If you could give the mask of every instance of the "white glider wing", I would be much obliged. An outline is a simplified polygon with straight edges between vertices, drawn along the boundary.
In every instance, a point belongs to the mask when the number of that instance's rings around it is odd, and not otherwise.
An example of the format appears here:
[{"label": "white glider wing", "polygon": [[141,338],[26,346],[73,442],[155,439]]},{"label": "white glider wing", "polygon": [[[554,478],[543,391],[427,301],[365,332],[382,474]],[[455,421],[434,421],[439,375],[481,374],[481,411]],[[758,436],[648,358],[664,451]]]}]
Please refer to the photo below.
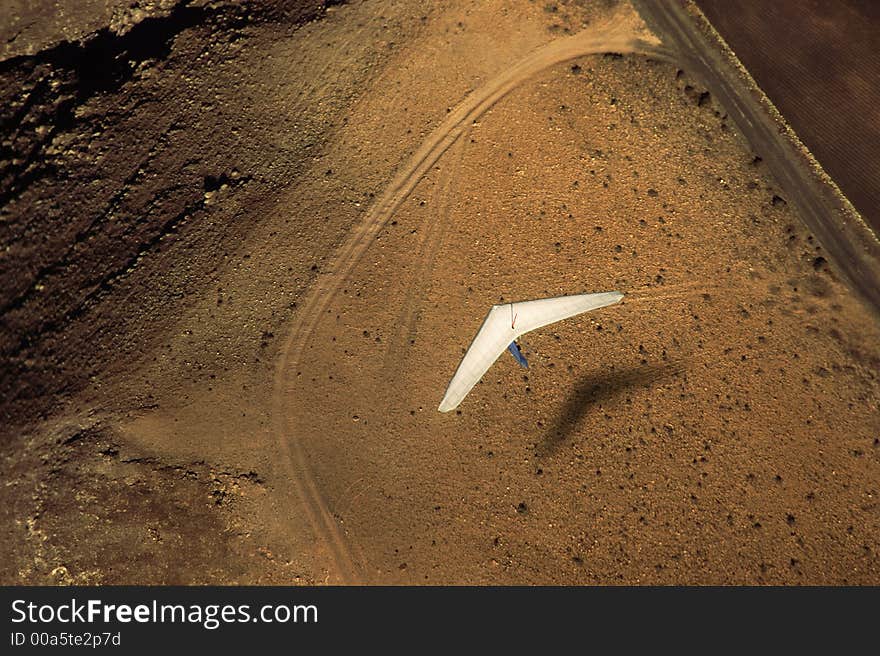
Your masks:
[{"label": "white glider wing", "polygon": [[457,407],[464,398],[511,342],[521,335],[538,328],[585,312],[617,303],[624,297],[621,292],[604,292],[600,293],[566,296],[492,306],[476,336],[470,346],[448,386],[444,397],[438,408],[439,412],[447,412]]},{"label": "white glider wing", "polygon": [[513,311],[516,318],[515,324],[517,337],[533,330],[577,315],[589,311],[615,304],[623,298],[623,293],[614,291],[598,293],[566,296],[513,303]]}]

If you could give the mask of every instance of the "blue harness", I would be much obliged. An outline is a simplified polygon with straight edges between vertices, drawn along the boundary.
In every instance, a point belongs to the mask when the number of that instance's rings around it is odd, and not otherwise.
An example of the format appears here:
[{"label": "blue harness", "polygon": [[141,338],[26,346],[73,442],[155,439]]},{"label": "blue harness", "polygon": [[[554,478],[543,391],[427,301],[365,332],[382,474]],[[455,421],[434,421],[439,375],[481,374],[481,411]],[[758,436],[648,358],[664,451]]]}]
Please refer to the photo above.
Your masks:
[{"label": "blue harness", "polygon": [[528,368],[528,362],[522,354],[518,346],[514,340],[508,347],[508,349],[513,356],[517,361],[523,368]]}]

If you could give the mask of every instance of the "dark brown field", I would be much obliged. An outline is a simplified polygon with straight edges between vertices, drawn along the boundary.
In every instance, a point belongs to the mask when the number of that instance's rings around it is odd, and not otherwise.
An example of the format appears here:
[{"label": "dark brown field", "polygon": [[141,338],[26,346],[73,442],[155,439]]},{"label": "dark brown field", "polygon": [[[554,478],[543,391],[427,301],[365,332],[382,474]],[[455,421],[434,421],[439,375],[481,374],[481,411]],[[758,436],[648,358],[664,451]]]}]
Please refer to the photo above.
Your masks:
[{"label": "dark brown field", "polygon": [[762,2],[754,0],[697,0],[697,3],[759,84],[821,164],[876,232],[880,229],[880,71],[880,4],[867,0],[841,0],[833,2]]}]

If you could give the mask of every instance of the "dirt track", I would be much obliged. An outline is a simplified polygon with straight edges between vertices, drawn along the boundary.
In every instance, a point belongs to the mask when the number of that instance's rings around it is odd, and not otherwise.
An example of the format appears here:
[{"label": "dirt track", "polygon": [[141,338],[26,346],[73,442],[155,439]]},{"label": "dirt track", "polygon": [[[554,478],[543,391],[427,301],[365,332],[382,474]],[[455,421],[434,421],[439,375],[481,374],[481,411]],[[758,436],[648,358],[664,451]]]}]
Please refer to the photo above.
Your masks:
[{"label": "dirt track", "polygon": [[[278,361],[275,384],[274,407],[276,431],[280,451],[290,462],[289,472],[315,531],[329,544],[337,568],[344,582],[359,582],[362,568],[356,565],[336,521],[328,511],[310,471],[297,434],[298,426],[287,417],[287,410],[302,356],[322,315],[346,283],[354,283],[350,275],[379,233],[392,219],[396,211],[422,179],[465,130],[509,92],[543,70],[579,57],[609,52],[663,55],[658,42],[647,34],[631,14],[620,13],[573,35],[554,41],[521,59],[477,89],[449,113],[448,117],[422,144],[411,158],[397,173],[383,194],[377,199],[360,224],[351,229],[349,236],[328,264],[328,273],[320,275],[302,303]],[[437,246],[436,237],[420,247],[422,256],[433,257]],[[401,356],[389,349],[386,360]],[[413,319],[400,318],[398,324],[409,323]],[[439,216],[434,221],[441,222],[447,217]]]},{"label": "dirt track", "polygon": [[[83,341],[94,343],[98,363],[55,399],[50,414],[5,439],[4,553],[13,554],[3,580],[13,582],[730,583],[877,583],[878,577],[876,496],[880,329],[875,316],[843,282],[834,256],[805,226],[789,194],[690,65],[654,43],[629,5],[513,2],[418,4],[388,0],[335,6],[311,23],[269,12],[237,22],[224,14],[170,33],[167,58],[140,63],[147,73],[89,101],[110,106],[136,92],[161,115],[182,70],[200,98],[220,97],[206,110],[180,116],[186,135],[233,135],[215,150],[225,170],[195,175],[188,218],[143,252],[136,266],[105,284],[93,305],[57,329],[75,352],[52,351],[62,364],[89,357]],[[433,410],[487,307],[498,300],[603,290],[624,290],[624,304],[528,337],[529,372],[502,358],[451,417]],[[162,226],[137,208],[158,206],[148,189],[170,187],[201,160],[198,151],[179,148],[180,167],[127,180],[111,225]],[[163,136],[144,133],[149,157],[171,157]],[[31,371],[52,366],[37,347],[29,352]]]},{"label": "dirt track", "polygon": [[[760,192],[750,154],[733,155],[743,147],[725,128],[725,119],[693,90],[693,103],[718,117],[708,140],[722,139],[696,166],[718,166],[722,195],[735,183],[744,205],[734,210],[721,196],[715,209],[728,219],[687,223],[684,250],[709,268],[701,273],[672,267],[636,287],[619,269],[641,277],[646,262],[682,262],[675,249],[626,236],[629,218],[645,214],[644,204],[621,206],[620,193],[582,196],[552,173],[578,170],[578,151],[554,144],[553,132],[536,129],[532,140],[519,129],[510,151],[528,153],[515,170],[505,166],[504,136],[490,127],[537,126],[543,117],[522,108],[533,107],[582,110],[575,96],[565,100],[566,77],[561,66],[501,103],[488,118],[471,125],[459,152],[451,152],[416,187],[410,204],[399,205],[394,224],[371,240],[371,255],[354,268],[340,267],[348,275],[341,297],[328,294],[322,317],[284,387],[292,434],[301,442],[322,500],[352,546],[352,560],[370,581],[615,581],[605,548],[620,548],[622,580],[751,580],[735,550],[742,547],[739,521],[764,534],[752,558],[781,538],[771,509],[785,497],[792,517],[810,513],[796,497],[801,484],[785,477],[793,462],[811,462],[803,444],[790,453],[803,429],[773,419],[759,397],[779,385],[761,364],[751,376],[723,362],[741,343],[740,360],[774,361],[761,326],[800,320],[798,284],[794,283],[788,320],[770,310],[777,302],[780,255],[762,255],[766,246],[747,247],[758,235],[732,217],[775,223],[785,206]],[[507,292],[521,297],[622,287],[633,292],[628,326],[618,312],[609,313],[623,334],[611,342],[603,370],[579,380],[572,361],[564,374],[553,367],[567,361],[562,352],[539,342],[538,371],[518,386],[505,379],[514,373],[502,361],[488,379],[502,387],[477,394],[456,420],[434,417],[432,411],[461,351],[449,353],[442,344],[466,345],[488,304]],[[700,554],[686,575],[652,539],[627,546],[609,535],[633,532],[640,523],[680,541],[675,502],[643,501],[619,484],[599,495],[584,491],[583,469],[575,463],[587,457],[619,481],[619,459],[599,457],[596,448],[614,448],[598,436],[672,431],[675,440],[713,451],[716,431],[726,436],[718,464],[700,475],[719,477],[709,493],[725,510],[730,529],[716,523],[709,508],[700,509],[701,537],[687,551]],[[650,151],[664,149],[635,126],[597,151],[631,153],[632,162],[652,162],[653,175],[634,164],[640,182],[662,197],[661,186],[698,218],[718,191],[692,179],[692,160],[678,172],[689,187],[685,196],[668,188],[669,164],[657,165]],[[562,216],[618,216],[591,238],[605,244],[610,232],[631,245],[634,269],[611,258],[601,267],[570,252],[571,244],[586,244],[580,256],[596,257],[601,251],[580,233],[583,222],[529,223],[529,195],[567,207]],[[648,439],[639,475],[666,481],[667,493],[683,483],[676,466],[643,469],[673,456]],[[838,295],[813,278],[818,254],[809,235],[791,233],[782,241],[809,247],[801,255],[811,296]],[[777,434],[776,473],[741,470],[752,460],[735,446],[737,434],[746,434],[745,449],[766,449]],[[756,566],[756,580],[796,580],[803,576],[802,558],[790,556],[777,564]],[[751,493],[739,488],[737,470],[745,481],[766,480],[782,490],[755,489],[774,498],[761,511],[749,510]],[[640,92],[612,104],[629,103],[632,118],[649,116],[664,122]],[[592,504],[615,499],[607,528],[579,524],[584,516],[597,520]],[[578,353],[598,354],[586,335],[567,332],[561,341]],[[623,75],[635,75],[646,94],[667,97],[644,78],[636,59]],[[795,324],[773,330],[803,357]],[[743,266],[728,272],[729,282],[711,282],[713,269],[726,260]],[[606,60],[586,70],[598,78],[617,75]],[[679,398],[696,399],[686,405],[655,401],[680,386]],[[594,140],[602,118],[593,115],[580,125]],[[652,552],[650,574],[630,548]],[[712,417],[712,396],[723,399],[721,425]],[[531,174],[520,188],[516,175],[535,167],[552,175]],[[699,508],[706,479],[701,478],[690,498]],[[620,170],[594,154],[613,182]],[[553,388],[575,390],[561,408]],[[655,347],[632,341],[638,334],[655,334]],[[711,534],[720,547],[713,554],[699,546]],[[627,415],[648,418],[642,428],[625,423]],[[642,355],[639,366],[628,366],[627,349]],[[702,371],[709,371],[722,388],[704,384]],[[615,409],[622,400],[629,404],[620,424]],[[736,316],[734,332],[716,332]],[[731,397],[731,383],[749,399]],[[594,530],[603,548],[586,542]],[[573,463],[562,460],[571,448],[578,455]],[[474,320],[448,322],[448,313]],[[388,216],[367,211],[367,221]],[[438,216],[445,226],[430,233]],[[397,326],[409,326],[401,340]],[[567,265],[555,264],[567,252]],[[639,219],[641,231],[652,223]],[[331,276],[341,269],[331,262]]]}]

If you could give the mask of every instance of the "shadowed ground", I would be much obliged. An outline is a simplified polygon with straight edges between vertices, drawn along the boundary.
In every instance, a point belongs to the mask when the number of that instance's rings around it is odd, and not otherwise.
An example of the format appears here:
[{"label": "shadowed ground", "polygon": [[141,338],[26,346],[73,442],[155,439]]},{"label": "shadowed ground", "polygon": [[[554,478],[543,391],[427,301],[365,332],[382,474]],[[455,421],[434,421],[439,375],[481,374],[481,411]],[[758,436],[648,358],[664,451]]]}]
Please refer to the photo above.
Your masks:
[{"label": "shadowed ground", "polygon": [[578,425],[587,413],[601,411],[603,404],[612,401],[634,389],[651,386],[682,372],[683,368],[681,364],[665,363],[657,365],[641,365],[623,370],[601,371],[582,377],[569,392],[556,420],[550,425],[543,440],[537,447],[536,452],[539,457],[543,454],[551,454],[576,431]]}]

